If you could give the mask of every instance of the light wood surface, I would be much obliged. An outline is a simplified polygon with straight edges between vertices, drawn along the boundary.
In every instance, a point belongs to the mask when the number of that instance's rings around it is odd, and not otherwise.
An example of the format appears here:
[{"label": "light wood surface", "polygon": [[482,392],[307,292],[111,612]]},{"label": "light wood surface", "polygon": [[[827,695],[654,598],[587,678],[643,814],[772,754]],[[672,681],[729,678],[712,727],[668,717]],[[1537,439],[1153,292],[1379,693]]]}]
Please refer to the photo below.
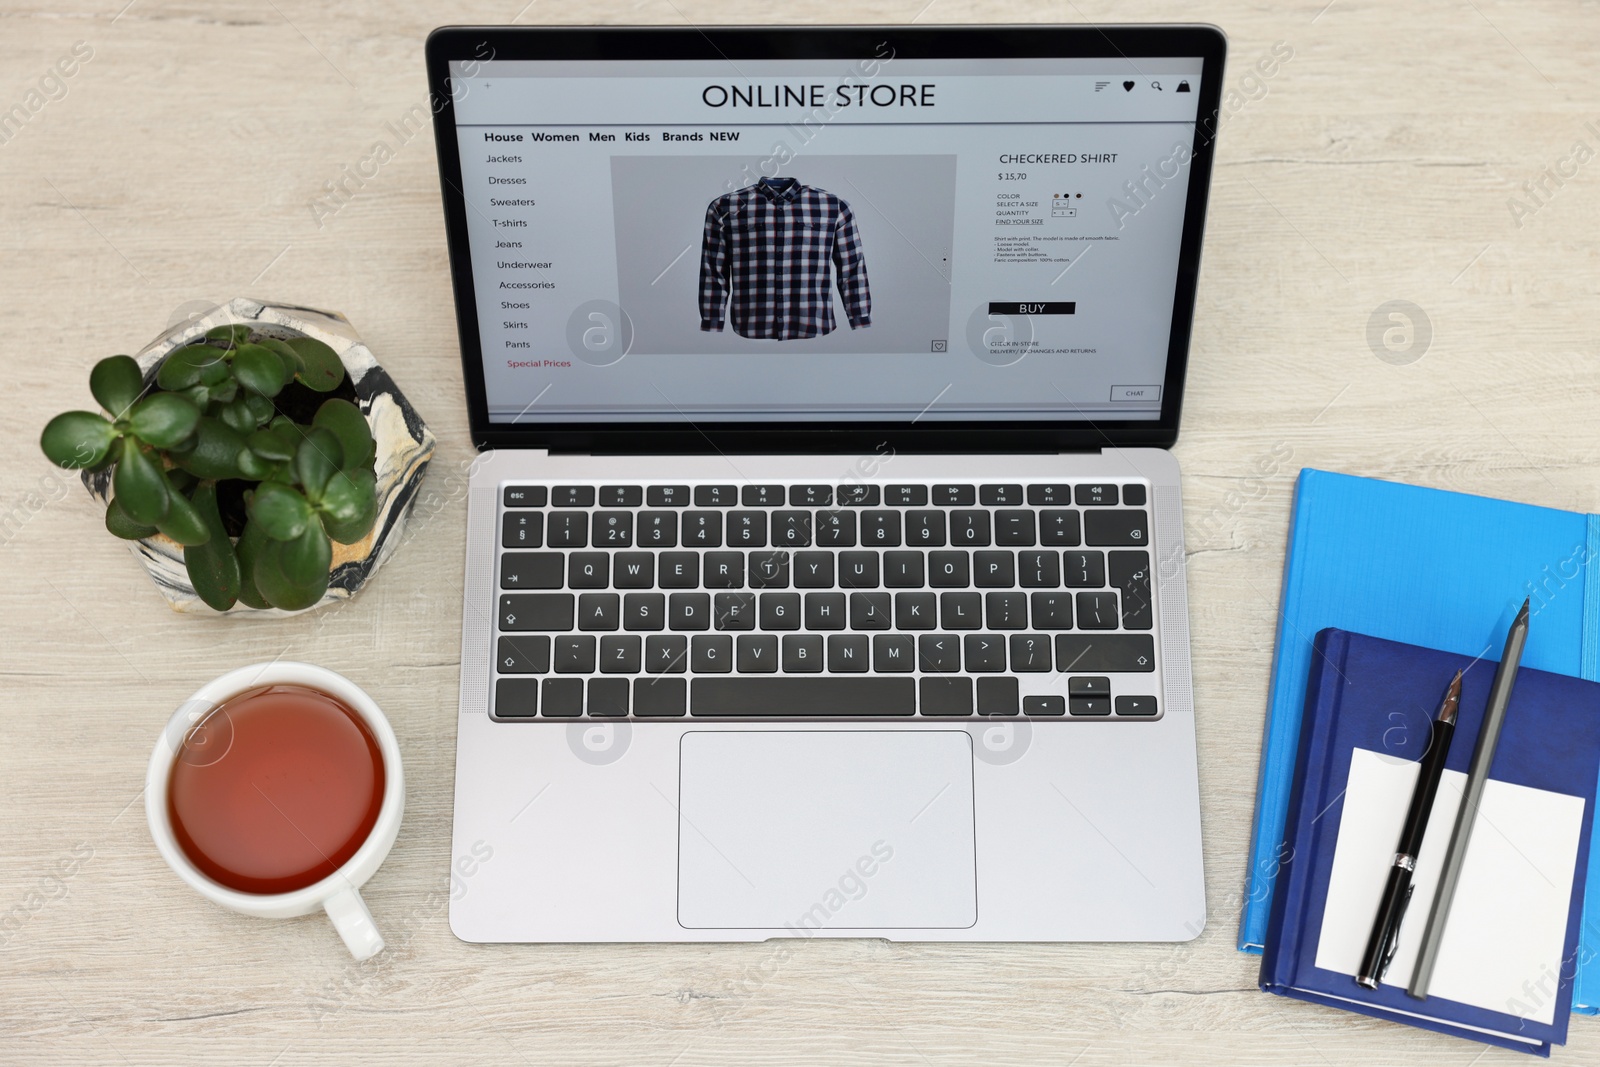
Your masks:
[{"label": "light wood surface", "polygon": [[[1260,994],[1255,959],[1234,951],[1292,479],[1308,465],[1598,512],[1597,161],[1531,199],[1521,186],[1600,140],[1600,20],[1592,3],[1465,0],[1183,4],[891,2],[804,4],[478,0],[431,12],[416,4],[290,0],[6,0],[0,7],[0,109],[20,102],[79,41],[93,53],[0,148],[0,337],[8,412],[0,421],[0,915],[23,915],[0,939],[0,1061],[52,1063],[301,1062],[1107,1064],[1469,1064],[1519,1061],[1514,1054]],[[470,459],[431,137],[412,139],[331,218],[310,205],[426,94],[421,41],[437,22],[737,22],[775,19],[827,21],[1212,20],[1231,35],[1228,87],[1240,95],[1220,137],[1182,437],[1210,925],[1191,945],[906,945],[872,941],[800,941],[779,961],[772,946],[478,947],[457,942],[446,925],[464,515],[462,468]],[[40,456],[36,437],[50,414],[89,403],[85,375],[100,356],[137,349],[189,303],[242,294],[344,310],[439,436],[440,447],[407,542],[370,587],[343,609],[282,621],[201,621],[173,616],[79,487]],[[261,922],[208,906],[174,879],[148,840],[140,792],[148,751],[172,708],[201,683],[235,665],[282,656],[324,664],[365,685],[392,718],[405,756],[410,798],[398,845],[365,894],[391,948],[371,963],[354,965],[323,918]],[[1432,344],[1408,366],[1381,361],[1369,344],[1369,317],[1389,300],[1411,301],[1431,322]],[[1600,1064],[1600,1022],[1577,1018],[1561,1062]],[[1268,80],[1245,76],[1280,41],[1293,53]]]}]

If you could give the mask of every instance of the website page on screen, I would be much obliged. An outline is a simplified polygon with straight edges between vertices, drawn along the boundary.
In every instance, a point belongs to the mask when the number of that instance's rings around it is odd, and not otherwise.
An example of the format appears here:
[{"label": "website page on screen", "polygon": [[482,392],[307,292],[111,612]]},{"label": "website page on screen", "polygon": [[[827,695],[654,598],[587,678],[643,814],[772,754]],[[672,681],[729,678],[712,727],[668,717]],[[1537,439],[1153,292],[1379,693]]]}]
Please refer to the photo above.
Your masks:
[{"label": "website page on screen", "polygon": [[504,60],[451,65],[472,271],[489,412],[494,423],[909,420],[1157,420],[1161,411],[1200,85],[1201,59],[911,60],[885,55],[852,60],[539,62]]}]

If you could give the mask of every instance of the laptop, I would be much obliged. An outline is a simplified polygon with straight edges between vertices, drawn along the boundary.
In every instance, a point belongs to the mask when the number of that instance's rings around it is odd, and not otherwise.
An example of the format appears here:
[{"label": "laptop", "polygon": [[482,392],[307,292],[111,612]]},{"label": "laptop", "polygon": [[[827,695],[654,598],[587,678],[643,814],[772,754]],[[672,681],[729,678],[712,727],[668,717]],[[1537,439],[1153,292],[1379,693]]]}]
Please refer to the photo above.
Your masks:
[{"label": "laptop", "polygon": [[939,941],[1180,941],[1202,931],[1205,911],[1179,468],[1168,450],[1177,435],[1225,48],[1213,27],[857,27],[824,28],[443,28],[428,38],[427,56],[471,435],[450,924],[466,942],[755,941],[787,936]]}]

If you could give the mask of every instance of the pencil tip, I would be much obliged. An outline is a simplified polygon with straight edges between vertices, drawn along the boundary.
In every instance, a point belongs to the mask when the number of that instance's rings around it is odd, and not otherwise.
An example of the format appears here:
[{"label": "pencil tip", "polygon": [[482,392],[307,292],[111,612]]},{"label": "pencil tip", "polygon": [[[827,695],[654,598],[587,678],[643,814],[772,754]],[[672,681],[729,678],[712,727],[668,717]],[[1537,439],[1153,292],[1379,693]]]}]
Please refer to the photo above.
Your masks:
[{"label": "pencil tip", "polygon": [[1529,619],[1531,598],[1526,598],[1516,618],[1516,623],[1525,623]]},{"label": "pencil tip", "polygon": [[1447,690],[1438,717],[1442,722],[1454,724],[1458,711],[1463,673],[1459,668]]}]

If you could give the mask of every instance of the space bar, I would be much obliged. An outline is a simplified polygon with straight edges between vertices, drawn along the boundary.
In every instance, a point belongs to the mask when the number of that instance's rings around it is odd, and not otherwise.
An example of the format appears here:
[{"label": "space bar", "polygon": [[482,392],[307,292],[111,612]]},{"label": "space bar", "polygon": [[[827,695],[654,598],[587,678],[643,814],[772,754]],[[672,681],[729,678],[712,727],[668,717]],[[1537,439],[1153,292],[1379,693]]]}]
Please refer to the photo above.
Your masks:
[{"label": "space bar", "polygon": [[886,716],[912,716],[916,712],[915,680],[905,677],[823,677],[764,677],[694,678],[691,683],[691,713],[696,716],[723,717]]}]

